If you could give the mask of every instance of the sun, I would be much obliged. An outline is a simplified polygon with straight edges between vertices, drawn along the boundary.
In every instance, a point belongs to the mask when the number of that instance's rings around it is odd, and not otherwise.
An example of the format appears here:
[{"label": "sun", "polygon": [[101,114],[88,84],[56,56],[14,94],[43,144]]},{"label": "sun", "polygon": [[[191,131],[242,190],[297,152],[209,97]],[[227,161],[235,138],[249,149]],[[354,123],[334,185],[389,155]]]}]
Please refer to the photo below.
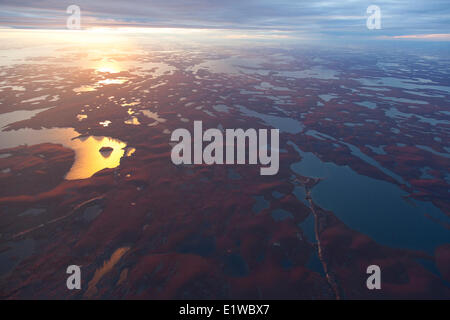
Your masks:
[{"label": "sun", "polygon": [[122,71],[120,66],[118,62],[116,60],[112,59],[102,59],[99,64],[95,67],[95,71],[101,73],[118,73]]}]

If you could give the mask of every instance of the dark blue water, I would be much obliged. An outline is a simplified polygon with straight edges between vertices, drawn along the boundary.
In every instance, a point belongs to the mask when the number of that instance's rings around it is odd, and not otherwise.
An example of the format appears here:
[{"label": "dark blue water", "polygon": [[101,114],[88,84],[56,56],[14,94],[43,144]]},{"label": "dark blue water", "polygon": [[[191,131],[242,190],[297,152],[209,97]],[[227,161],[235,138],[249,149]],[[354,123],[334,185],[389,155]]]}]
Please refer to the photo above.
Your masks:
[{"label": "dark blue water", "polygon": [[378,243],[392,247],[422,250],[432,254],[435,248],[442,244],[450,243],[450,232],[438,223],[426,217],[425,213],[449,224],[450,219],[439,209],[429,202],[411,200],[411,203],[403,198],[407,193],[394,184],[364,176],[357,173],[347,166],[339,166],[333,163],[323,162],[312,153],[302,152],[294,143],[289,142],[302,157],[302,161],[292,164],[291,169],[296,173],[309,177],[318,177],[325,178],[312,189],[312,197],[315,203],[325,209],[330,210],[349,227],[369,236]]}]

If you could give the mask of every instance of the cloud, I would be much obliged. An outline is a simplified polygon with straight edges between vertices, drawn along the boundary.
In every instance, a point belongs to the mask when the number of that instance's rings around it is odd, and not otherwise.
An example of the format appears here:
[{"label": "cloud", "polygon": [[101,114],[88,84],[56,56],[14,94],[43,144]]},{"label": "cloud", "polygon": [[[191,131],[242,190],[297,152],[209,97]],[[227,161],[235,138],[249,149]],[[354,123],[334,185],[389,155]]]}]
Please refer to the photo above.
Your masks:
[{"label": "cloud", "polygon": [[[67,16],[66,9],[71,3],[80,6],[82,11],[82,27],[87,28],[98,26],[161,27],[226,29],[257,30],[279,30],[310,33],[319,33],[332,36],[370,37],[423,34],[435,34],[450,33],[450,2],[446,0],[369,0],[327,0],[196,0],[177,1],[173,0],[124,0],[40,0],[2,0],[0,4],[0,26],[23,28],[65,28]],[[382,30],[370,31],[366,28],[366,8],[372,4],[376,4],[381,8]]]},{"label": "cloud", "polygon": [[417,35],[401,35],[397,36],[385,37],[387,39],[418,39],[437,40],[443,40],[450,41],[450,34],[421,34]]}]

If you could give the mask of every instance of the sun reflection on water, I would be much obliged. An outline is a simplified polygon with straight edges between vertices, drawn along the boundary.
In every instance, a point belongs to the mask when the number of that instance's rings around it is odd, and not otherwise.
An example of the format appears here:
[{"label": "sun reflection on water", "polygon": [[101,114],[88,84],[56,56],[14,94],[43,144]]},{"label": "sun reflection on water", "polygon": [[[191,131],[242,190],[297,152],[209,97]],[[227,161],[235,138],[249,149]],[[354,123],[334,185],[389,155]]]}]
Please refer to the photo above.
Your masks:
[{"label": "sun reflection on water", "polygon": [[[108,137],[89,136],[79,137],[79,133],[71,128],[57,128],[36,130],[27,128],[18,130],[8,131],[0,131],[0,144],[4,148],[9,148],[24,144],[33,145],[43,143],[51,143],[60,144],[75,151],[75,159],[71,168],[64,178],[68,180],[84,179],[89,178],[97,172],[106,168],[114,168],[120,165],[120,161],[123,156],[128,156],[132,154],[127,148],[127,144],[122,141]],[[100,151],[101,148],[113,148],[106,158]]]},{"label": "sun reflection on water", "polygon": [[[72,140],[73,142],[71,147],[76,153],[75,161],[72,167],[65,177],[67,180],[82,179],[90,177],[97,172],[105,168],[114,168],[118,166],[122,157],[124,156],[125,152],[126,143],[118,140],[107,137],[100,137],[90,136],[88,137],[83,137]],[[112,152],[105,158],[100,151],[101,148],[107,148],[105,147],[113,148]]]},{"label": "sun reflection on water", "polygon": [[102,266],[97,269],[93,277],[88,284],[88,288],[84,295],[87,297],[91,297],[97,293],[97,288],[96,286],[103,276],[112,270],[122,257],[124,255],[130,250],[130,247],[123,247],[117,249],[111,256],[109,260],[104,261]]},{"label": "sun reflection on water", "polygon": [[121,77],[122,78],[111,79],[107,79],[98,81],[98,84],[106,85],[113,84],[122,84],[128,81],[128,79]]},{"label": "sun reflection on water", "polygon": [[123,71],[120,65],[116,60],[109,58],[105,58],[100,61],[100,62],[95,68],[96,72],[103,73],[118,73],[122,71]]}]

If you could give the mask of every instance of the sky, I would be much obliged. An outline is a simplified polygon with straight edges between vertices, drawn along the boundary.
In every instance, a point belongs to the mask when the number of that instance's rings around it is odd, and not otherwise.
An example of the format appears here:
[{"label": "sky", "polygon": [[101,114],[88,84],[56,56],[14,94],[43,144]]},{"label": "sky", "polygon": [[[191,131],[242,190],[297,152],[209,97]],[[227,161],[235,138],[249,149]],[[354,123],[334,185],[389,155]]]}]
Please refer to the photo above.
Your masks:
[{"label": "sky", "polygon": [[[0,0],[0,28],[65,29],[67,16],[66,9],[69,5],[75,4],[81,8],[81,28],[106,27],[147,27],[225,29],[265,32],[276,32],[283,34],[321,35],[327,37],[379,37],[403,39],[450,40],[450,0],[337,0],[319,1],[291,0],[188,0],[184,1],[166,0],[125,0]],[[370,30],[366,27],[367,9],[370,5],[377,5],[381,11],[381,30]]]}]

